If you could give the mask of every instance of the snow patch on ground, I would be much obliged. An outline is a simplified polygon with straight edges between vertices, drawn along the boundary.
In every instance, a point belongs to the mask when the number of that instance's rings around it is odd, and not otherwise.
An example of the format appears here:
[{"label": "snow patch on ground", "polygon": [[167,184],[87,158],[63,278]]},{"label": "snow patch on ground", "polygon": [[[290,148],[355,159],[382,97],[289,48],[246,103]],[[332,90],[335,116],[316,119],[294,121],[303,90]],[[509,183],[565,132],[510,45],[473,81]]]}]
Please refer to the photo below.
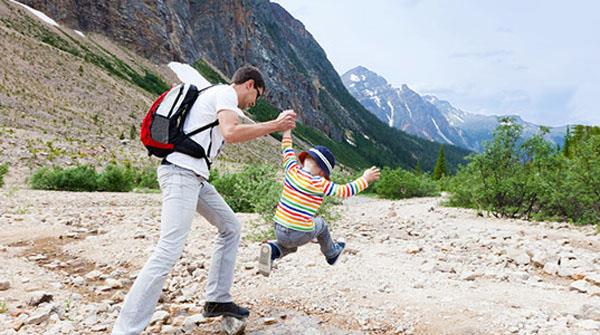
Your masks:
[{"label": "snow patch on ground", "polygon": [[37,17],[43,21],[53,26],[59,27],[59,24],[55,21],[42,12],[32,8],[28,6],[17,1],[11,0],[11,2],[12,2],[19,5],[23,7],[29,11]]}]

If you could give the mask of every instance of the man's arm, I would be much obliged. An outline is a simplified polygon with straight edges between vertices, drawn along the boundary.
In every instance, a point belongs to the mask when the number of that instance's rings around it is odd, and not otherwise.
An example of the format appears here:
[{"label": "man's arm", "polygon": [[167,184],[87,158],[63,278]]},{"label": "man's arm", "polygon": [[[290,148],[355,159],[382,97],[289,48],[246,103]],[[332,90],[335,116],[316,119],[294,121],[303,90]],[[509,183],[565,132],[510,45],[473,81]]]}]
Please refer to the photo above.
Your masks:
[{"label": "man's arm", "polygon": [[248,141],[277,131],[282,131],[294,128],[296,113],[290,110],[282,112],[277,119],[265,122],[252,124],[239,124],[238,116],[236,112],[229,110],[222,110],[218,112],[217,117],[219,121],[219,125],[224,138],[227,143],[235,143]]}]

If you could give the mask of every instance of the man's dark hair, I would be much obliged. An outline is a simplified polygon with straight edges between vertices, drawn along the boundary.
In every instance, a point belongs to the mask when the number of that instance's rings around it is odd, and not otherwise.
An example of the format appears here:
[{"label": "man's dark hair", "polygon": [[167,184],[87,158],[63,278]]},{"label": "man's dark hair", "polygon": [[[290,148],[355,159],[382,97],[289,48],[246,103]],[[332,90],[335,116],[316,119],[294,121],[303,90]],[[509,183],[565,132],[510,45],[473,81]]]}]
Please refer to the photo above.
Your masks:
[{"label": "man's dark hair", "polygon": [[237,70],[234,74],[232,80],[234,84],[241,84],[251,79],[254,81],[255,87],[265,89],[265,83],[262,74],[259,69],[253,66],[249,65],[244,65]]}]

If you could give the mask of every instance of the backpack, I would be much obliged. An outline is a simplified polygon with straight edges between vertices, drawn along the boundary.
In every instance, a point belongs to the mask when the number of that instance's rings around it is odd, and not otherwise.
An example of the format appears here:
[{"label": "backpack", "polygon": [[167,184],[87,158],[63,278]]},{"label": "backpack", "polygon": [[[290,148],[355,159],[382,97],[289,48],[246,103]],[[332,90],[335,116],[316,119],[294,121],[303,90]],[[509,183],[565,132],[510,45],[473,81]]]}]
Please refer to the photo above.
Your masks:
[{"label": "backpack", "polygon": [[148,151],[148,155],[163,158],[173,152],[180,152],[191,156],[195,158],[204,158],[209,168],[211,163],[207,156],[210,151],[212,143],[209,142],[206,152],[202,146],[191,139],[192,136],[202,132],[213,128],[219,124],[218,119],[211,123],[203,126],[188,133],[183,133],[183,127],[185,120],[195,101],[202,92],[214,86],[210,86],[198,91],[196,86],[189,84],[179,84],[166,91],[157,98],[151,106],[142,122],[140,136],[142,142]]}]

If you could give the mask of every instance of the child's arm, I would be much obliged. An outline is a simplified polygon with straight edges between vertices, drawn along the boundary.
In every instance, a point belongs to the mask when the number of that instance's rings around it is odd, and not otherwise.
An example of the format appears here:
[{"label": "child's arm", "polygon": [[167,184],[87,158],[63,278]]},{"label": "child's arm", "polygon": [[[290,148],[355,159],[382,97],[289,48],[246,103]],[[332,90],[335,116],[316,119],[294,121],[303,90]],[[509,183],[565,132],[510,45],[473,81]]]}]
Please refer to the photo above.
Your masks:
[{"label": "child's arm", "polygon": [[297,165],[295,152],[292,146],[291,130],[287,130],[283,132],[282,143],[283,165],[286,172],[293,167]]},{"label": "child's arm", "polygon": [[349,183],[342,185],[340,185],[324,179],[324,189],[323,193],[327,196],[347,197],[351,197],[364,190],[369,186],[369,184],[379,179],[380,171],[379,169],[373,166],[365,171],[361,177]]}]

